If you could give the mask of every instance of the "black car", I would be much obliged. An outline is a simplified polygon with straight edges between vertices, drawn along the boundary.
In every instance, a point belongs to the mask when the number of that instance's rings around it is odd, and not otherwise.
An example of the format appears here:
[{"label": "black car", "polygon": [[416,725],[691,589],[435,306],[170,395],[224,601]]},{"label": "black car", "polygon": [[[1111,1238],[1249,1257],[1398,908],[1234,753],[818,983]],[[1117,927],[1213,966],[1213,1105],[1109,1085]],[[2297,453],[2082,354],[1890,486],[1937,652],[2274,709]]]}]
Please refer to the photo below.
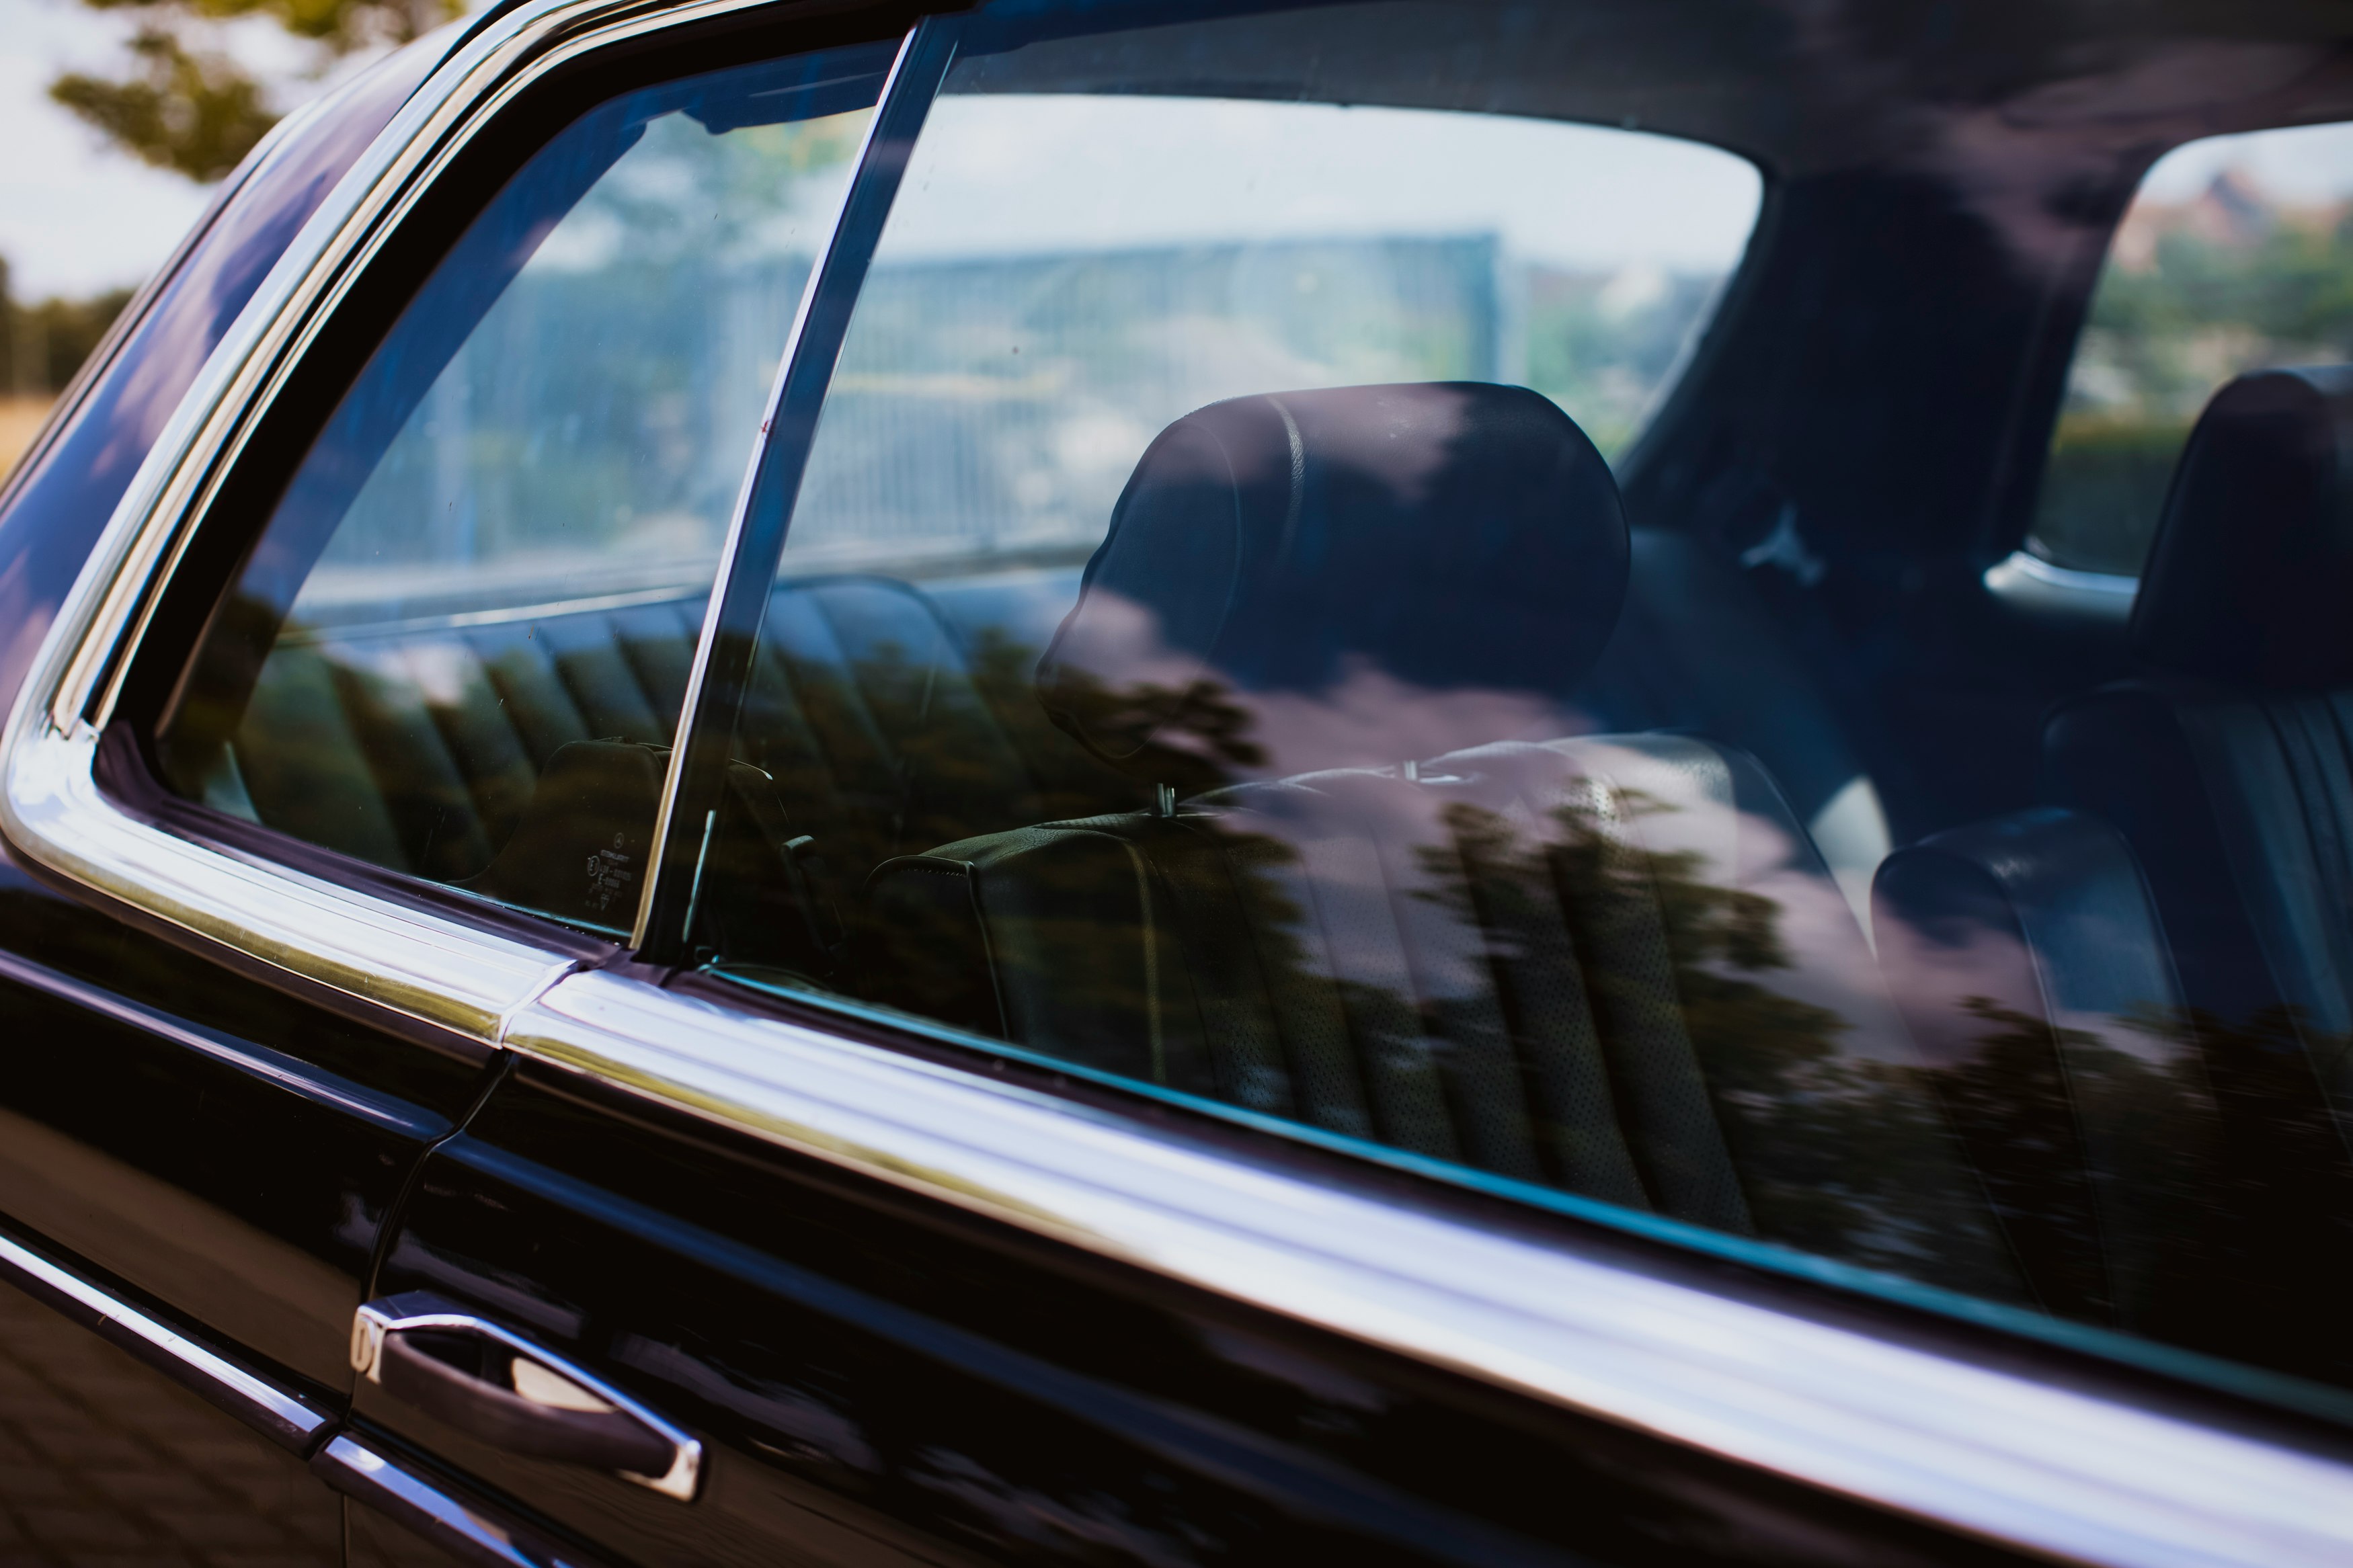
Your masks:
[{"label": "black car", "polygon": [[283,124],[117,327],[0,497],[1,830],[0,1559],[29,1563],[626,1564],[2348,1563],[2353,1542],[2353,11],[2286,0],[990,0],[953,11],[857,0],[529,0],[410,46]]}]

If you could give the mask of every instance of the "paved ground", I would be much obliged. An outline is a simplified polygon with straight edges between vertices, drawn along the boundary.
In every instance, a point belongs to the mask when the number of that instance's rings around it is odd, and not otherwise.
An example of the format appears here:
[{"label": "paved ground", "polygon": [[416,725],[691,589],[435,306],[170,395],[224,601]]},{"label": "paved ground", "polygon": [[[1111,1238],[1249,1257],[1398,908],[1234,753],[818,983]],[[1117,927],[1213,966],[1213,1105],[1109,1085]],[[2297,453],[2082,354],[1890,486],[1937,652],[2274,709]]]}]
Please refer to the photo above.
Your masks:
[{"label": "paved ground", "polygon": [[297,1461],[199,1399],[10,1287],[0,1286],[0,1568],[338,1568],[341,1558],[341,1501],[301,1469]]}]

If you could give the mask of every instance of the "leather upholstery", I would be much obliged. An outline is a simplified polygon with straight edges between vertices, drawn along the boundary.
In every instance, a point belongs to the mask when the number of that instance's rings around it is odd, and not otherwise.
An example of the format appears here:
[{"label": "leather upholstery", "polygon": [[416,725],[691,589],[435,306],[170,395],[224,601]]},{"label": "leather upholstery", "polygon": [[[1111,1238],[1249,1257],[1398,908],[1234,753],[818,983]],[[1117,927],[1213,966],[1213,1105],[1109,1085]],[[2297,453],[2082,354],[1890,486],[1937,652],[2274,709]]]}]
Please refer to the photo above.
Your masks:
[{"label": "leather upholstery", "polygon": [[2321,690],[2353,684],[2353,365],[2268,371],[2240,377],[2215,394],[2194,428],[2179,462],[2135,605],[2131,631],[2137,655],[2162,669],[2242,686],[2277,690]]},{"label": "leather upholstery", "polygon": [[2045,729],[2046,797],[2104,816],[2139,854],[2176,949],[2187,1006],[2265,1044],[2252,1048],[2283,1058],[2279,1088],[2353,1113],[2353,1066],[2342,1044],[2353,1032],[2353,497],[2345,468],[2353,433],[2353,367],[2244,376],[2218,393],[2184,450],[2132,623],[2137,649],[2165,672],[2105,689],[2062,706]]},{"label": "leather upholstery", "polygon": [[2099,816],[2117,828],[2140,860],[2176,960],[2184,1009],[2223,1116],[2226,1159],[2248,1258],[2273,1301],[2265,1331],[2285,1361],[2343,1368],[2353,1356],[2337,1325],[2353,1288],[2353,516],[2347,489],[2353,370],[2336,368],[2245,376],[2217,394],[2183,451],[2131,626],[2137,649],[2157,670],[2063,703],[2045,725],[2043,798]]},{"label": "leather upholstery", "polygon": [[1879,955],[1911,1031],[1934,1065],[1934,1079],[2040,1296],[2058,1314],[2178,1338],[2195,1335],[2211,1278],[2213,1215],[2198,1199],[2213,1189],[2218,1124],[2195,1045],[2180,1027],[2180,993],[2161,925],[2137,861],[2115,828],[2085,814],[2044,806],[1936,834],[1890,856],[1873,889]]},{"label": "leather upholstery", "polygon": [[1922,1062],[1883,992],[1842,897],[1759,769],[1739,754],[1689,737],[1633,736],[1498,744],[1398,771],[1353,770],[1240,786],[1185,804],[1170,817],[1128,813],[985,836],[886,864],[874,877],[872,928],[899,935],[893,962],[872,966],[883,1000],[1082,1064],[1450,1161],[2007,1298],[2023,1293],[1973,1178],[1917,1073]]},{"label": "leather upholstery", "polygon": [[[1735,750],[1683,735],[1507,739],[1405,763],[1395,731],[1371,723],[1337,742],[1361,748],[1348,766],[1228,783],[1158,811],[1107,815],[979,836],[885,863],[871,879],[869,928],[888,945],[865,967],[882,1000],[1079,1063],[1398,1148],[2000,1297],[2025,1291],[1839,889],[1764,771]],[[1191,690],[1214,679],[1244,719],[1268,692],[1313,693],[1366,665],[1438,690],[1521,689],[1559,706],[1609,639],[1625,588],[1626,532],[1607,471],[1565,419],[1499,387],[1238,399],[1180,420],[1149,452],[1039,678],[1041,701],[1102,755],[1155,770]],[[1461,599],[1451,616],[1409,616],[1426,584]],[[1087,691],[1145,690],[1107,723]],[[1370,470],[1390,460],[1416,477],[1411,486]]]},{"label": "leather upholstery", "polygon": [[2244,376],[2218,392],[2184,449],[2132,622],[2136,649],[2165,673],[2105,689],[2060,708],[2045,731],[2049,797],[2106,816],[2139,852],[2179,951],[2186,1003],[2232,1025],[2272,1017],[2303,1039],[2326,1094],[2341,1110],[2353,1109],[2353,1067],[2333,1043],[2353,1032],[2353,366]]},{"label": "leather upholstery", "polygon": [[[1420,690],[1518,692],[1557,715],[1607,640],[1625,592],[1629,551],[1621,510],[1607,465],[1576,426],[1549,401],[1522,388],[1465,383],[1355,387],[1243,397],[1208,405],[1174,423],[1147,447],[1088,567],[1080,597],[1039,668],[1039,696],[1054,721],[1103,759],[1168,777],[1166,750],[1188,744],[1181,715],[1206,703],[1324,691],[1367,672]],[[1326,752],[1323,765],[1400,761],[1369,734],[1367,754]]]},{"label": "leather upholstery", "polygon": [[[490,624],[392,625],[283,638],[266,663],[232,747],[252,816],[263,823],[385,867],[453,883],[480,876],[516,831],[549,763],[565,746],[596,740],[669,746],[702,613],[699,596],[550,613]],[[917,589],[882,578],[835,577],[785,584],[775,595],[745,711],[745,760],[765,771],[797,831],[817,834],[842,900],[873,864],[906,849],[1050,816],[1052,806],[1125,805],[1130,795],[1041,793],[973,658]],[[1025,689],[1031,740],[1047,731]]]}]

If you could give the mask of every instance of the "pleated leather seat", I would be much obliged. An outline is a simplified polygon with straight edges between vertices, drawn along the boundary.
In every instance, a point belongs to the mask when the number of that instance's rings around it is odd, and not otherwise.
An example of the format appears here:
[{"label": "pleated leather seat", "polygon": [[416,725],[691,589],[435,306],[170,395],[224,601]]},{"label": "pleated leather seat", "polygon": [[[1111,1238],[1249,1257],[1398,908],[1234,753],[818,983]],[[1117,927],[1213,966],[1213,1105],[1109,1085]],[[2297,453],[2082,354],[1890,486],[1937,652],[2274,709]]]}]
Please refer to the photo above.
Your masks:
[{"label": "pleated leather seat", "polygon": [[[404,624],[288,636],[269,656],[232,745],[252,814],[263,823],[385,867],[453,883],[478,875],[513,833],[542,771],[565,743],[603,739],[670,746],[703,610],[700,595],[672,600],[523,616],[487,625]],[[825,839],[830,863],[853,882],[888,855],[973,831],[1035,819],[1045,810],[1029,766],[977,685],[967,652],[917,589],[884,578],[833,577],[785,584],[773,599],[744,725],[749,761],[768,772],[796,824]]]},{"label": "pleated leather seat", "polygon": [[2003,1297],[2027,1293],[1980,1189],[1950,1133],[1846,901],[1772,783],[1743,752],[1687,735],[1577,736],[1567,702],[1610,634],[1626,584],[1627,534],[1606,465],[1556,408],[1517,388],[1462,385],[1345,389],[1238,400],[1188,416],[1147,451],[1039,678],[1040,701],[1090,751],[1163,786],[1164,807],[979,835],[884,864],[871,881],[870,928],[891,946],[866,966],[884,1000],[1077,1063],[1447,1161]]},{"label": "pleated leather seat", "polygon": [[2135,605],[2130,636],[2147,673],[2068,701],[2052,715],[2044,733],[2045,798],[2109,822],[2138,857],[2175,957],[2183,1011],[2177,1026],[2193,1042],[2221,1112],[2225,1167],[2237,1200],[2229,1220],[2268,1342],[2283,1361],[2342,1377],[2353,1360],[2341,1323],[2353,1289],[2353,366],[2251,374],[2218,391],[2191,434],[2177,469]]}]

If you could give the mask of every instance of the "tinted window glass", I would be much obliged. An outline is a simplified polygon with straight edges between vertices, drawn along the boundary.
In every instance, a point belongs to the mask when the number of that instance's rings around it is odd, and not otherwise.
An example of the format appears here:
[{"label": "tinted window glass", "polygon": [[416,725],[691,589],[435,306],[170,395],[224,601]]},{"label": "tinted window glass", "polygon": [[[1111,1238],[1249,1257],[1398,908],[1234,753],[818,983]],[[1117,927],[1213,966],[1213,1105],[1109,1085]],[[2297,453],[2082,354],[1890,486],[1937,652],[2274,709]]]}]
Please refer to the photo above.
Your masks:
[{"label": "tinted window glass", "polygon": [[2337,693],[2353,687],[2353,551],[2340,521],[2353,366],[2235,378],[2232,352],[2334,353],[2328,329],[2251,314],[2247,257],[2325,257],[2335,220],[2313,195],[2240,251],[2144,205],[2152,272],[2112,271],[2083,361],[2118,360],[2125,281],[2222,277],[2143,316],[2191,324],[2136,339],[2149,419],[2209,409],[2172,481],[2134,619],[2064,617],[1986,586],[2030,521],[2001,510],[2049,320],[2087,307],[2105,201],[2053,203],[2054,190],[2129,190],[2183,79],[2253,95],[2229,51],[2184,44],[2177,74],[2101,73],[2062,47],[1939,46],[1654,29],[1605,5],[1315,6],[1060,37],[1045,5],[970,21],[858,290],[767,591],[747,678],[722,678],[733,757],[680,872],[688,956],[723,975],[1557,1208],[1951,1306],[2045,1332],[2055,1319],[2348,1381],[2351,973]]},{"label": "tinted window glass", "polygon": [[2070,374],[2064,407],[2053,439],[2032,535],[2038,552],[2063,567],[2129,575],[2139,572],[2188,430],[2214,391],[2235,375],[2265,367],[2341,363],[2353,353],[2353,126],[2326,125],[2211,138],[2174,150],[2150,169],[2113,241]]},{"label": "tinted window glass", "polygon": [[1609,451],[1624,447],[1667,387],[1740,252],[1758,207],[1759,177],[1742,159],[1690,142],[1567,123],[1420,110],[1209,99],[1003,92],[977,64],[935,105],[859,304],[790,536],[795,574],[882,559],[902,574],[914,549],[1009,564],[1039,552],[1075,566],[1095,544],[1138,456],[1167,422],[1216,398],[1267,388],[1452,378],[1531,384],[1574,414]]},{"label": "tinted window glass", "polygon": [[829,220],[889,53],[871,51],[743,68],[638,92],[585,116],[536,155],[469,227],[369,360],[288,484],[202,648],[162,745],[168,778],[185,795],[331,849],[602,929],[628,926],[663,766],[718,553],[793,313]]},{"label": "tinted window glass", "polygon": [[[1720,738],[1611,723],[1631,702],[1603,668],[1666,649],[1613,645],[1638,555],[1605,452],[1634,432],[1757,213],[1758,176],[1725,152],[1633,132],[1458,110],[1028,90],[1066,63],[1052,49],[966,56],[932,111],[857,303],[769,602],[724,807],[714,824],[693,939],[722,973],[857,999],[1154,1089],[1277,1117],[1324,1134],[2021,1302],[2034,1299],[1873,957],[1862,921],[1805,826],[1839,795],[1883,852],[1886,828],[1855,773],[1798,808],[1757,760]],[[1652,569],[1686,573],[1653,541]]]}]

